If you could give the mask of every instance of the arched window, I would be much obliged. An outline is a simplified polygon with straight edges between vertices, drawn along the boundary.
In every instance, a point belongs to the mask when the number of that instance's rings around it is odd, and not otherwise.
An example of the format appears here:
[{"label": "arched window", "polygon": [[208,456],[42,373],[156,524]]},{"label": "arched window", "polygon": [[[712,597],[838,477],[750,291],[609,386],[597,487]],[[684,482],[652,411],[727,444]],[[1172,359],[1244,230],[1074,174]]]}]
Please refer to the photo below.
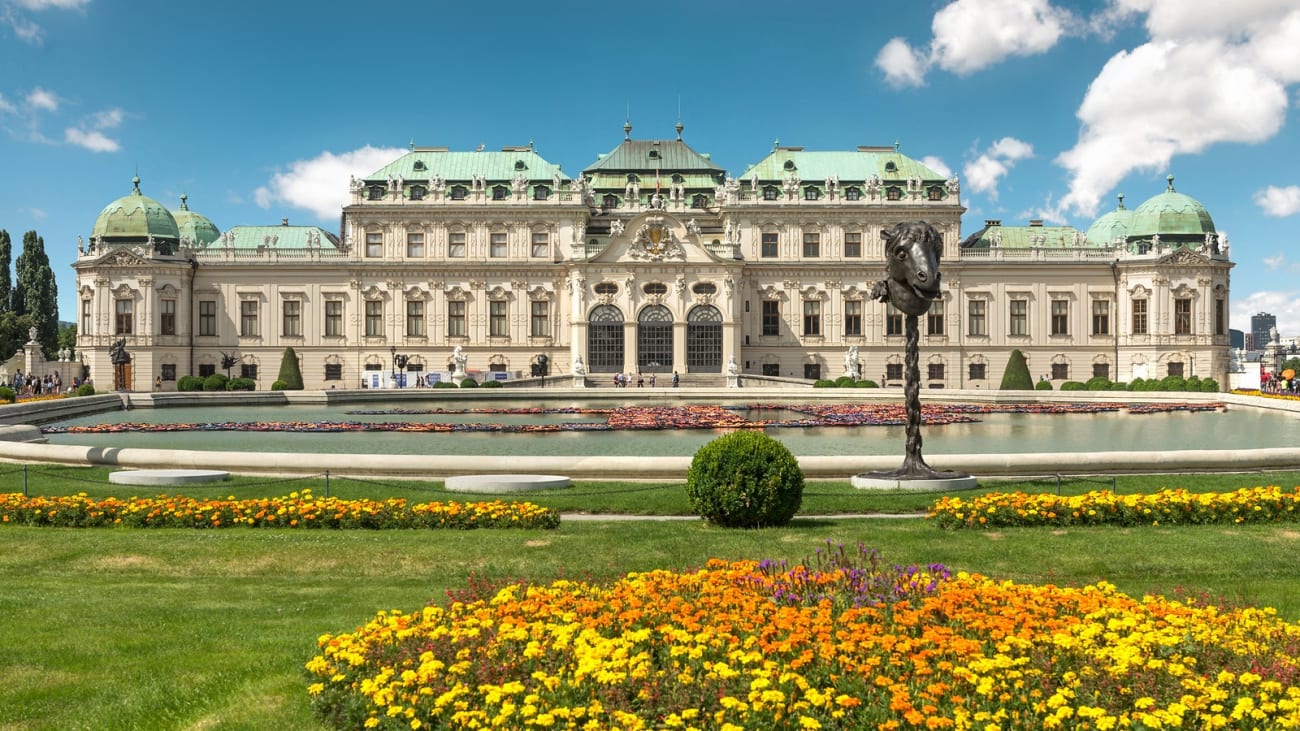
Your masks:
[{"label": "arched window", "polygon": [[672,370],[673,362],[673,315],[667,307],[660,305],[653,305],[642,310],[638,319],[637,336],[637,366],[641,372],[668,372]]},{"label": "arched window", "polygon": [[692,309],[688,314],[686,353],[688,373],[719,373],[722,367],[722,313],[713,305],[701,305]]},{"label": "arched window", "polygon": [[622,371],[624,358],[624,318],[622,312],[614,305],[602,305],[593,309],[589,315],[587,339],[588,367],[591,373],[614,373]]}]

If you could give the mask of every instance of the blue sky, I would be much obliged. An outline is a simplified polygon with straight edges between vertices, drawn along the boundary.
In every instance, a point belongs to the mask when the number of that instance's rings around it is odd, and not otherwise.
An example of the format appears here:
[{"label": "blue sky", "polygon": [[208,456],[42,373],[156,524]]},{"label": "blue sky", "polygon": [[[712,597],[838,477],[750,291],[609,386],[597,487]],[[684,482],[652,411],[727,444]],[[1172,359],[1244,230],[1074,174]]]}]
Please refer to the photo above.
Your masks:
[{"label": "blue sky", "polygon": [[899,142],[904,153],[961,177],[965,234],[992,217],[1009,224],[1040,218],[1084,228],[1123,192],[1129,209],[1165,189],[1165,175],[1174,174],[1177,189],[1200,200],[1229,238],[1233,260],[1231,327],[1248,330],[1251,313],[1273,312],[1283,336],[1300,336],[1300,140],[1296,107],[1300,85],[1300,7],[1292,0],[968,0],[897,3],[662,0],[656,3],[361,3],[324,0],[309,5],[231,0],[221,3],[110,2],[106,0],[0,0],[0,224],[18,243],[29,228],[41,233],[59,280],[61,319],[73,320],[75,246],[107,203],[128,192],[138,169],[144,193],[176,209],[181,195],[223,229],[240,224],[314,223],[336,232],[349,174],[369,174],[413,144],[466,150],[528,144],[571,176],[617,145],[629,117],[636,138],[671,138],[680,115],[686,141],[737,176],[779,143],[826,151]]}]

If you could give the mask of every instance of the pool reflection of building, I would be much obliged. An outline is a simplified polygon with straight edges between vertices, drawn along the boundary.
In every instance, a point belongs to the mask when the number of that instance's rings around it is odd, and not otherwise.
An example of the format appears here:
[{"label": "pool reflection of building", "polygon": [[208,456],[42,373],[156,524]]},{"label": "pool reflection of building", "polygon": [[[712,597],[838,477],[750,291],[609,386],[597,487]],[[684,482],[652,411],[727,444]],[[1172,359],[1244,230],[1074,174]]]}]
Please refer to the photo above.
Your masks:
[{"label": "pool reflection of building", "polygon": [[1057,381],[1193,375],[1227,381],[1229,262],[1227,242],[1201,205],[1172,186],[1131,210],[1121,204],[1084,230],[1047,225],[1007,226],[992,220],[963,238],[959,186],[891,146],[828,153],[778,145],[735,178],[681,139],[633,140],[627,125],[624,140],[573,178],[528,146],[473,152],[417,147],[352,185],[340,235],[312,226],[236,226],[223,232],[183,202],[173,212],[136,189],[103,209],[77,259],[79,355],[97,384],[112,383],[111,343],[124,339],[133,360],[124,374],[129,389],[174,388],[178,376],[220,372],[223,352],[239,357],[234,371],[270,388],[286,346],[295,348],[307,388],[354,388],[367,379],[383,384],[403,355],[408,378],[446,376],[452,349],[461,346],[470,370],[515,377],[540,371],[567,375],[581,357],[589,374],[681,372],[687,382],[719,384],[732,356],[745,374],[814,379],[843,376],[853,346],[859,377],[901,383],[903,315],[869,298],[870,284],[883,277],[881,231],[899,221],[925,219],[944,234],[944,291],[922,324],[922,379],[929,388],[996,388],[1012,349],[1025,353],[1033,375]]}]

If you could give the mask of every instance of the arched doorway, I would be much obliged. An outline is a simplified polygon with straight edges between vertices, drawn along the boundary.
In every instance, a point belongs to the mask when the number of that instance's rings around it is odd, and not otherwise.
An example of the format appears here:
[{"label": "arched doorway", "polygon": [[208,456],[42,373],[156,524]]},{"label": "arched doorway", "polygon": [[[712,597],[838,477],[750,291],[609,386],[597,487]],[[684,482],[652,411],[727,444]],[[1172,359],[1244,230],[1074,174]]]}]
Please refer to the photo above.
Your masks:
[{"label": "arched doorway", "polygon": [[594,373],[614,373],[622,371],[624,359],[624,318],[622,312],[614,305],[600,305],[591,311],[588,322],[587,337],[588,371]]},{"label": "arched doorway", "polygon": [[642,372],[670,372],[673,367],[673,315],[667,307],[660,305],[652,305],[642,310],[638,319],[637,338],[637,369]]},{"label": "arched doorway", "polygon": [[686,354],[688,373],[719,373],[722,367],[722,313],[713,305],[701,305],[692,309],[688,314]]}]

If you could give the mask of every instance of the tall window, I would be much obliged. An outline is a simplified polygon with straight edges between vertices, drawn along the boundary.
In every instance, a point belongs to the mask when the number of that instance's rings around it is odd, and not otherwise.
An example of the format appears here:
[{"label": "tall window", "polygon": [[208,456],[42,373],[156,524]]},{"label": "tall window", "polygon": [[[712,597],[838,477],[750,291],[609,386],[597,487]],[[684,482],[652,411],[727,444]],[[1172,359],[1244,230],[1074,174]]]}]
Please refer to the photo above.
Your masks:
[{"label": "tall window", "polygon": [[379,337],[383,336],[383,304],[382,300],[367,300],[365,303],[365,336],[370,337]]},{"label": "tall window", "polygon": [[816,232],[803,233],[803,243],[802,256],[806,258],[816,258],[820,256],[820,234]]},{"label": "tall window", "polygon": [[885,320],[886,322],[886,336],[900,336],[904,334],[904,314],[891,303],[887,303]]},{"label": "tall window", "polygon": [[1174,300],[1174,311],[1175,335],[1188,335],[1192,334],[1192,302],[1190,298],[1179,298]]},{"label": "tall window", "polygon": [[781,318],[779,301],[773,300],[762,300],[761,317],[762,327],[761,331],[763,336],[775,336],[779,335]]},{"label": "tall window", "polygon": [[982,299],[972,299],[968,301],[968,336],[987,336],[987,322],[986,317],[987,301]]},{"label": "tall window", "polygon": [[382,233],[378,232],[366,232],[366,256],[371,258],[383,256],[383,242]]},{"label": "tall window", "polygon": [[129,335],[133,333],[133,301],[129,299],[119,299],[115,301],[115,334],[120,335]]},{"label": "tall window", "polygon": [[1069,304],[1068,300],[1051,300],[1051,335],[1069,335],[1069,330],[1068,324],[1069,318]]},{"label": "tall window", "polygon": [[774,232],[765,232],[761,234],[761,257],[766,258],[776,258],[779,254],[779,243],[778,234]]},{"label": "tall window", "polygon": [[1052,380],[1069,380],[1069,363],[1053,363],[1051,364]]},{"label": "tall window", "polygon": [[968,373],[968,380],[986,380],[987,368],[987,363],[977,363],[973,362],[969,364]]},{"label": "tall window", "polygon": [[1215,335],[1222,335],[1226,334],[1227,313],[1226,308],[1226,299],[1222,298],[1216,298],[1215,303]]},{"label": "tall window", "polygon": [[260,334],[259,323],[259,309],[257,300],[243,300],[240,304],[241,313],[240,328],[240,335],[243,337],[256,337]]},{"label": "tall window", "polygon": [[507,312],[507,302],[504,300],[493,300],[489,302],[489,334],[493,337],[508,337],[509,335]]},{"label": "tall window", "polygon": [[1109,334],[1109,301],[1102,299],[1094,299],[1092,302],[1092,334],[1096,336],[1103,336]]},{"label": "tall window", "polygon": [[332,299],[325,302],[324,335],[328,337],[341,337],[343,334],[343,301],[338,299]]},{"label": "tall window", "polygon": [[406,337],[421,338],[425,336],[424,315],[424,302],[420,300],[408,300],[406,303]]},{"label": "tall window", "polygon": [[84,333],[88,333],[92,332],[92,327],[91,323],[92,317],[92,300],[87,299],[81,301],[81,323],[79,332]]},{"label": "tall window", "polygon": [[817,336],[821,335],[821,302],[816,300],[805,300],[803,303],[803,336]]},{"label": "tall window", "polygon": [[927,380],[943,380],[945,376],[945,363],[929,363],[927,366]]},{"label": "tall window", "polygon": [[1145,299],[1134,299],[1131,301],[1132,309],[1132,334],[1137,335],[1144,335],[1148,333],[1148,301]]},{"label": "tall window", "polygon": [[463,301],[448,301],[448,331],[447,333],[449,337],[464,337],[466,334],[466,303]]},{"label": "tall window", "polygon": [[544,232],[533,232],[531,242],[531,255],[534,257],[546,257],[550,254],[549,239],[548,234]]},{"label": "tall window", "polygon": [[490,234],[490,256],[494,258],[502,258],[507,256],[507,238],[505,232],[494,232]]},{"label": "tall window", "polygon": [[199,300],[199,308],[198,335],[203,336],[213,336],[217,335],[217,309],[215,300]]},{"label": "tall window", "polygon": [[903,380],[904,376],[904,363],[886,363],[886,381],[896,381]]},{"label": "tall window", "polygon": [[466,234],[463,232],[453,232],[449,234],[448,253],[448,257],[453,258],[464,258],[466,255]]},{"label": "tall window", "polygon": [[289,337],[297,337],[302,335],[301,322],[301,301],[292,299],[287,299],[282,301],[283,335]]},{"label": "tall window", "polygon": [[1023,299],[1012,299],[1009,303],[1009,334],[1015,336],[1023,336],[1028,335],[1028,301]]},{"label": "tall window", "polygon": [[844,321],[844,336],[862,336],[862,306],[863,304],[861,300],[849,300],[844,303],[845,310]]},{"label": "tall window", "polygon": [[857,258],[862,256],[862,232],[846,232],[844,235],[844,256],[847,258]]},{"label": "tall window", "polygon": [[927,313],[927,334],[931,336],[940,336],[944,335],[944,305],[942,301],[933,301]]},{"label": "tall window", "polygon": [[172,299],[164,299],[160,301],[160,335],[176,335],[176,300]]},{"label": "tall window", "polygon": [[165,363],[161,365],[161,369],[160,378],[164,381],[176,381],[176,365],[173,363]]},{"label": "tall window", "polygon": [[550,337],[549,302],[544,300],[535,300],[530,303],[530,337],[541,338]]},{"label": "tall window", "polygon": [[409,232],[407,235],[407,247],[406,256],[409,258],[423,258],[425,255],[425,240],[423,232]]}]

